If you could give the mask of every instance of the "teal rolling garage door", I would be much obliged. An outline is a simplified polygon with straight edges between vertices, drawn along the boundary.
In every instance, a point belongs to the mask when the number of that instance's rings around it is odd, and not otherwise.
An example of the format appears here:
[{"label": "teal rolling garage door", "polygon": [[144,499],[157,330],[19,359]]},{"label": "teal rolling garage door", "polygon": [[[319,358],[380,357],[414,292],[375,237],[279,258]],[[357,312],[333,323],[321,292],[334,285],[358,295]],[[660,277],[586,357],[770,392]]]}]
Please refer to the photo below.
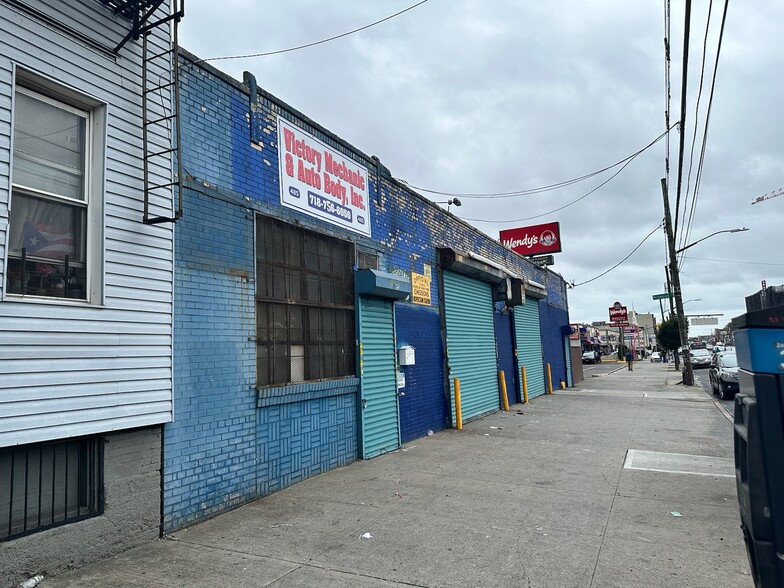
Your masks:
[{"label": "teal rolling garage door", "polygon": [[359,324],[360,328],[361,404],[360,402],[362,454],[363,460],[399,448],[399,437],[398,402],[397,392],[393,302],[380,299],[360,297]]},{"label": "teal rolling garage door", "polygon": [[491,284],[448,271],[443,272],[447,349],[451,398],[452,422],[456,423],[454,400],[454,378],[459,378],[461,390],[461,405],[463,422],[500,409],[494,328],[492,290]]},{"label": "teal rolling garage door", "polygon": [[567,386],[572,388],[573,384],[572,369],[571,362],[571,358],[570,341],[569,336],[564,336],[564,347],[566,366]]},{"label": "teal rolling garage door", "polygon": [[515,328],[518,362],[519,367],[525,367],[529,399],[543,394],[546,392],[539,316],[539,307],[537,299],[526,296],[525,304],[514,307]]}]

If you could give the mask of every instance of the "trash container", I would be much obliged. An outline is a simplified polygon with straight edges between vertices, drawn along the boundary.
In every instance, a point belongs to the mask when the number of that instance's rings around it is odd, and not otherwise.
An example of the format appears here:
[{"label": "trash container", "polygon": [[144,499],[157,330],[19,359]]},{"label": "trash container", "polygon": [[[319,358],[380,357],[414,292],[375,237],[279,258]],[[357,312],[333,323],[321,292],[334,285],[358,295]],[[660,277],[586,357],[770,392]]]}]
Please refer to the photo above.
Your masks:
[{"label": "trash container", "polygon": [[749,312],[732,320],[739,368],[739,391],[735,398],[734,421],[734,441],[736,480],[741,523],[752,573],[757,587],[784,588],[784,305]]}]

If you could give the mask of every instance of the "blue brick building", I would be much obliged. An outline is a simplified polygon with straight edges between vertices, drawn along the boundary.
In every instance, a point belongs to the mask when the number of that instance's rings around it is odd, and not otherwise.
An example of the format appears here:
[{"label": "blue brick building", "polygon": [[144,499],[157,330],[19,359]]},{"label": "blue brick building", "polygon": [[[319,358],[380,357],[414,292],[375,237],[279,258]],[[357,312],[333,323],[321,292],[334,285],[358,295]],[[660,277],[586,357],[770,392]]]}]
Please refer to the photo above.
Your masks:
[{"label": "blue brick building", "polygon": [[400,444],[455,425],[455,378],[461,380],[464,420],[477,417],[500,408],[498,367],[505,364],[508,392],[513,402],[520,394],[520,368],[530,363],[530,387],[544,391],[543,361],[550,363],[555,385],[567,379],[564,353],[568,322],[565,282],[556,274],[537,267],[398,182],[382,164],[259,87],[248,72],[241,84],[184,51],[181,85],[185,214],[175,234],[174,420],[164,428],[164,531],[174,530],[333,468],[396,449]]}]

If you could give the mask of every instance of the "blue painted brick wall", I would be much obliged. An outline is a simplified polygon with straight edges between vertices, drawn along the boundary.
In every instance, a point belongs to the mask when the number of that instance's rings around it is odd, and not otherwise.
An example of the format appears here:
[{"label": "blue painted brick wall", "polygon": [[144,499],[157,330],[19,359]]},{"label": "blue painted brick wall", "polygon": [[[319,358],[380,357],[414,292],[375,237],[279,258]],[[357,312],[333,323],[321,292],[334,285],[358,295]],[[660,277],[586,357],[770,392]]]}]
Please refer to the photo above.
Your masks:
[{"label": "blue painted brick wall", "polygon": [[174,420],[164,427],[164,529],[169,531],[233,507],[256,495],[256,422],[253,378],[255,355],[253,344],[249,341],[254,329],[252,230],[253,226],[242,208],[206,197],[192,190],[185,190],[185,217],[177,224],[175,233],[174,402]]},{"label": "blue painted brick wall", "polygon": [[[356,457],[356,415],[349,417],[354,394],[303,399],[296,395],[279,401],[261,390],[256,407],[254,347],[252,342],[254,323],[252,285],[226,270],[242,268],[253,276],[252,216],[256,211],[351,241],[380,255],[383,269],[397,274],[424,273],[426,264],[433,270],[430,308],[399,303],[396,324],[398,344],[409,341],[417,348],[417,365],[407,369],[406,395],[400,404],[402,438],[406,441],[445,427],[446,407],[443,390],[443,363],[438,306],[441,298],[436,277],[438,245],[479,253],[546,287],[550,304],[566,308],[566,291],[562,278],[537,267],[484,234],[394,182],[385,168],[269,94],[261,91],[251,116],[247,88],[207,64],[191,65],[186,52],[181,76],[183,167],[205,197],[186,203],[185,218],[177,225],[177,273],[175,327],[175,421],[167,430],[165,473],[165,517],[170,527],[246,499],[258,492],[263,494],[348,461]],[[361,236],[279,205],[277,118],[281,112],[296,124],[369,169],[372,239]],[[330,430],[323,439],[311,434],[314,421],[324,418]],[[230,457],[230,467],[222,463],[218,474],[209,469]],[[233,469],[237,478],[231,482],[222,479]],[[218,338],[214,349],[209,337],[214,333]],[[258,141],[250,144],[251,128]],[[212,425],[222,432],[210,435]],[[561,335],[545,331],[545,338]]]}]

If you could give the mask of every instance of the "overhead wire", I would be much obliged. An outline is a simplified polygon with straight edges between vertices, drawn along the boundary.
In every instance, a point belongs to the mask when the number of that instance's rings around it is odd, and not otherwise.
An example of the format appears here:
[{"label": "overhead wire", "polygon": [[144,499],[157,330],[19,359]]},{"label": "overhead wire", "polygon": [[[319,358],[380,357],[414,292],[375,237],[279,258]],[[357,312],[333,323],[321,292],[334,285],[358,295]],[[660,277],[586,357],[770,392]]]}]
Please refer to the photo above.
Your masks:
[{"label": "overhead wire", "polygon": [[[717,51],[712,76],[711,87],[706,114],[700,157],[698,165],[693,196],[693,207],[695,206],[701,184],[702,174],[706,149],[710,118],[715,91],[718,67],[724,33],[729,0],[725,0],[720,28],[719,38],[717,42]],[[691,230],[691,224],[687,230],[689,234]]]},{"label": "overhead wire", "polygon": [[675,218],[673,225],[673,238],[677,238],[677,232],[681,198],[685,144],[687,87],[688,73],[689,47],[691,16],[691,0],[685,0],[685,18],[684,22],[683,61],[681,91],[680,122],[680,133],[678,163],[678,173],[676,195]]},{"label": "overhead wire", "polygon": [[608,178],[578,198],[564,205],[552,210],[532,216],[518,219],[511,219],[493,220],[477,218],[460,217],[464,220],[469,221],[484,222],[492,224],[499,224],[525,221],[546,216],[564,209],[584,199],[604,186],[620,174],[634,159],[661,139],[668,132],[664,132],[651,143],[643,149],[637,152],[625,160],[625,163],[613,174]]},{"label": "overhead wire", "polygon": [[695,260],[704,261],[708,261],[726,263],[735,263],[747,265],[754,265],[769,266],[784,267],[784,264],[778,263],[754,262],[743,260],[732,260],[709,258],[696,257],[688,256],[684,256],[685,258]]},{"label": "overhead wire", "polygon": [[[694,151],[696,146],[699,127],[698,123],[703,91],[707,57],[707,46],[712,13],[713,0],[710,0],[708,9],[702,51],[702,58],[698,91],[695,109],[695,122],[692,136],[686,185],[686,191],[684,201],[684,208],[689,208],[689,201],[692,173],[694,165]],[[690,210],[688,216],[685,213],[681,220],[682,224],[681,229],[681,238],[678,246],[684,246],[687,242],[688,236],[686,235],[690,230],[695,208],[696,199],[692,199]]]},{"label": "overhead wire", "polygon": [[571,286],[573,288],[592,282],[606,275],[618,267],[631,257],[653,234],[663,226],[663,222],[660,222],[655,228],[642,239],[632,251],[617,263],[602,273],[588,280],[578,283],[572,283]]},{"label": "overhead wire", "polygon": [[263,57],[301,50],[323,44],[363,31],[397,17],[429,1],[430,0],[421,0],[415,4],[381,19],[349,31],[316,41],[296,46],[283,49],[256,53],[228,56],[222,56],[199,59],[190,64],[193,65],[203,62]]},{"label": "overhead wire", "polygon": [[445,196],[465,198],[481,198],[492,199],[513,197],[534,194],[554,190],[580,182],[610,170],[631,160],[654,145],[672,130],[678,124],[676,123],[649,143],[644,147],[622,159],[610,165],[584,175],[540,187],[503,192],[469,192],[465,193],[442,191],[417,186],[404,181],[404,183],[414,190],[430,194]]}]

